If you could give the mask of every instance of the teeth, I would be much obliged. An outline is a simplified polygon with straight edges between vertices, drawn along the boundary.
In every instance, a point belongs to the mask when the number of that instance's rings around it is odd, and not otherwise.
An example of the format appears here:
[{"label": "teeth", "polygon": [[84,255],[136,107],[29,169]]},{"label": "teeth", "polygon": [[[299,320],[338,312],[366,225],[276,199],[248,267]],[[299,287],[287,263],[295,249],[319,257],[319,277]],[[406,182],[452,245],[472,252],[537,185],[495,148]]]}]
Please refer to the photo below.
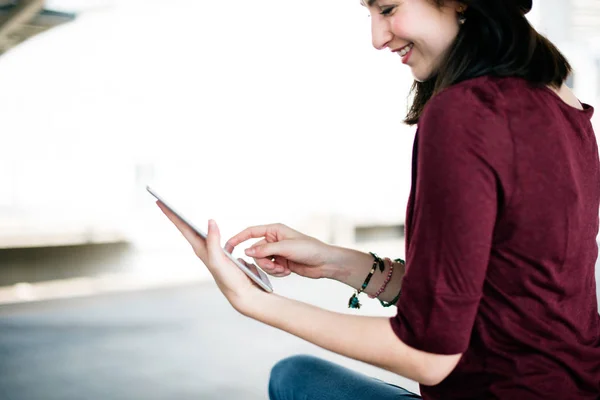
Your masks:
[{"label": "teeth", "polygon": [[411,51],[414,46],[414,44],[412,43],[402,49],[399,53],[400,56],[403,57]]}]

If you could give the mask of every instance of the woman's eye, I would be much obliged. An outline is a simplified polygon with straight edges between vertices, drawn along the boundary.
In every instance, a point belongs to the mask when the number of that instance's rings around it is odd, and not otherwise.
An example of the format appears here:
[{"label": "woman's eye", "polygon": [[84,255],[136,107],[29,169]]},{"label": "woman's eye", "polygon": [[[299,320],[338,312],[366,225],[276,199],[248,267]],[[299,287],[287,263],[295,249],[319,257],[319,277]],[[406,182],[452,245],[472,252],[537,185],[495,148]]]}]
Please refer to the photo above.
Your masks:
[{"label": "woman's eye", "polygon": [[389,6],[391,7],[386,7],[381,10],[380,13],[381,15],[386,16],[391,14],[391,13],[395,8],[395,6]]}]

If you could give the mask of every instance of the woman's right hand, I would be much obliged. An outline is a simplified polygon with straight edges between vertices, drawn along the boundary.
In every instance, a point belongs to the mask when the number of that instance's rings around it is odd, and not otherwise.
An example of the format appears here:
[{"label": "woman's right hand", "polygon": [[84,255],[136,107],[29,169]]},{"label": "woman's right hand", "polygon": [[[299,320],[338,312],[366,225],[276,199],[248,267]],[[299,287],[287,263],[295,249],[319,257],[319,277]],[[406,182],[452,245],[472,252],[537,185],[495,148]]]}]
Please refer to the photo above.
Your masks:
[{"label": "woman's right hand", "polygon": [[251,227],[244,230],[228,240],[225,246],[225,250],[231,253],[236,246],[250,239],[262,239],[245,250],[245,254],[253,258],[256,264],[269,274],[278,277],[288,276],[292,272],[302,276],[315,279],[333,277],[336,248],[317,239],[301,233],[282,224],[271,224]]}]

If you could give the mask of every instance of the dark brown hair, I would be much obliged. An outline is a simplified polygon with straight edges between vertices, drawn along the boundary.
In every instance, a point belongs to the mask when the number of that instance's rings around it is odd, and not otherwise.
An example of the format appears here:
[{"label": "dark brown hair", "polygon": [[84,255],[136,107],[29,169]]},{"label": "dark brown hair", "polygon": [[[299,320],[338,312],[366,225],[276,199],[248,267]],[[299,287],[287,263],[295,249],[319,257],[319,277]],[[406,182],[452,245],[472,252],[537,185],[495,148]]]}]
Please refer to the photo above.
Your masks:
[{"label": "dark brown hair", "polygon": [[[525,17],[522,6],[523,0],[462,0],[467,7],[464,14],[466,21],[461,27],[456,39],[446,55],[435,76],[423,82],[415,81],[411,89],[412,103],[404,122],[410,125],[417,124],[425,106],[431,97],[448,87],[459,82],[485,75],[504,77],[511,76],[523,78],[536,85],[549,85],[559,89],[571,72],[571,67],[567,60],[551,42],[536,31]],[[433,0],[439,7],[443,6],[444,0]]]}]

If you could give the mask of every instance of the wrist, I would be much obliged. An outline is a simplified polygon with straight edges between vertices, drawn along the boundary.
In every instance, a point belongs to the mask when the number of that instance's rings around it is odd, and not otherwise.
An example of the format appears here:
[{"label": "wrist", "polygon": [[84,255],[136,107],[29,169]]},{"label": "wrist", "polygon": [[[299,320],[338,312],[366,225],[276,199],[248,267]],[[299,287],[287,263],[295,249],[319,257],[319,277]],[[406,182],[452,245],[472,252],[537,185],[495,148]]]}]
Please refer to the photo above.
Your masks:
[{"label": "wrist", "polygon": [[234,309],[243,315],[250,318],[257,319],[258,315],[257,313],[260,312],[263,303],[268,300],[269,296],[276,296],[272,293],[268,293],[261,289],[257,288],[258,289],[249,291],[242,295],[239,295],[229,301]]},{"label": "wrist", "polygon": [[322,267],[323,277],[328,279],[339,280],[338,277],[344,273],[345,257],[344,253],[348,250],[338,246],[332,245],[328,245],[327,257],[325,263]]},{"label": "wrist", "polygon": [[328,277],[335,280],[349,285],[354,287],[358,284],[362,284],[364,280],[365,276],[372,264],[373,260],[370,254],[361,252],[357,250],[340,247],[336,246],[332,246],[333,248],[331,252],[332,256],[332,261],[328,269],[329,270]]}]

